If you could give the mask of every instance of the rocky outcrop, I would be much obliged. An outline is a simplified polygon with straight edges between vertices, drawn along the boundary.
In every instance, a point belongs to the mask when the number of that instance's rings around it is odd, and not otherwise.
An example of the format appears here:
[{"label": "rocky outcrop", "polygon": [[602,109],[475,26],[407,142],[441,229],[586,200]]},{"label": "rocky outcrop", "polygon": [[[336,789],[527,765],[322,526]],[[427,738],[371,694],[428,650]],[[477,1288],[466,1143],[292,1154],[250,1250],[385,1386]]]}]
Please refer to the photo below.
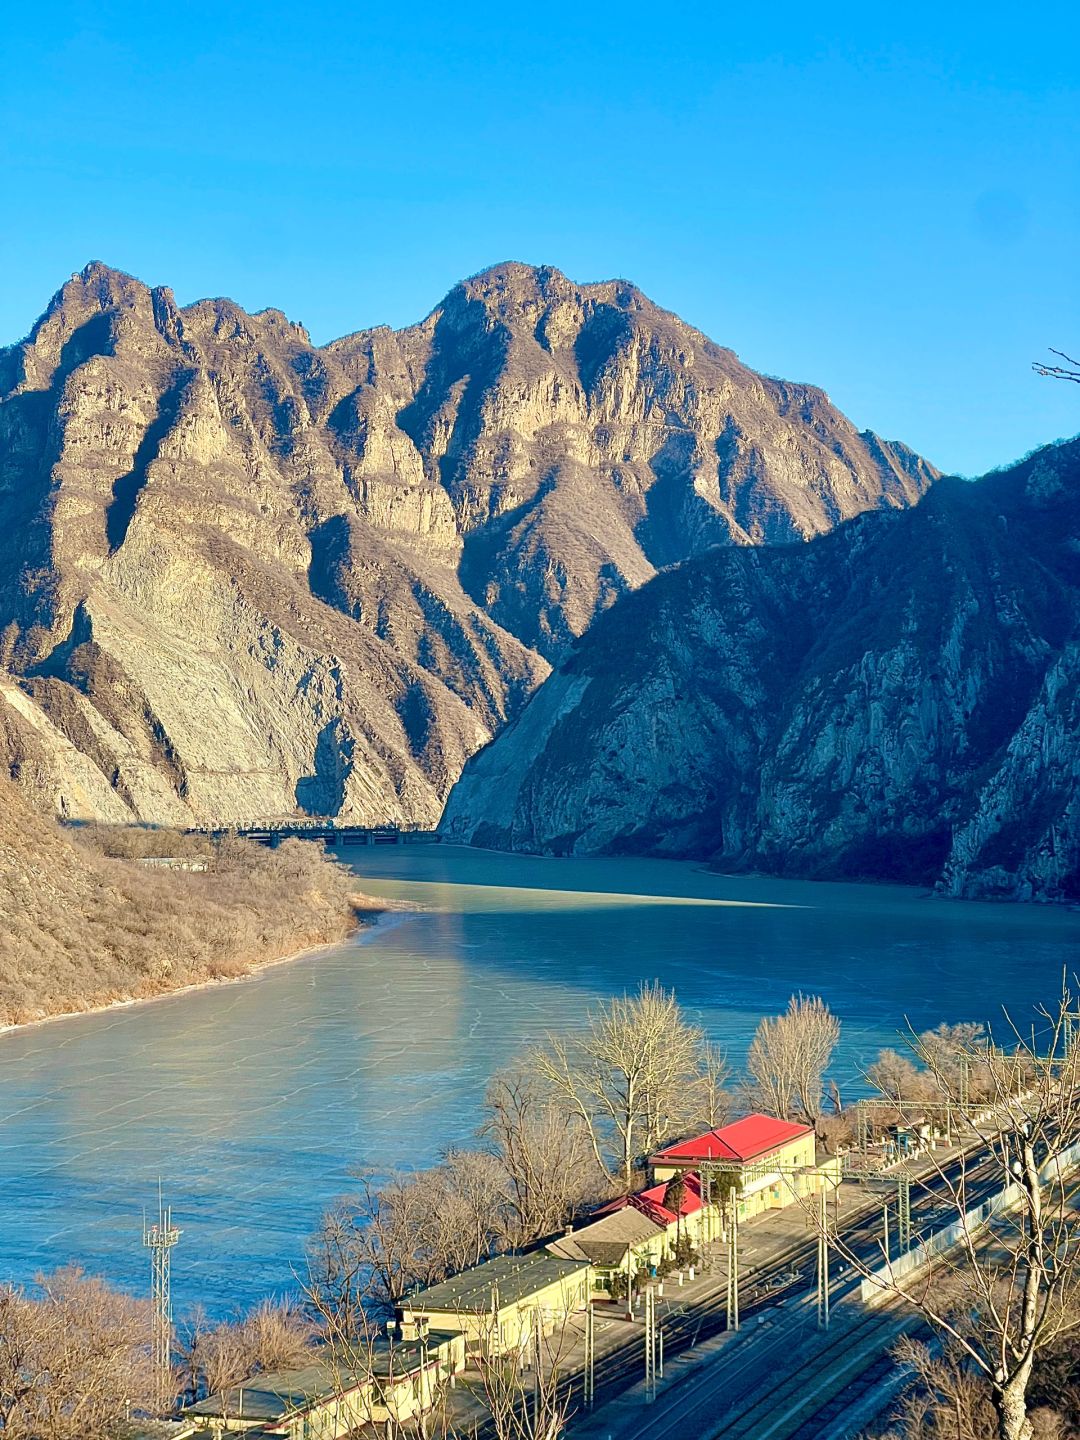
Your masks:
[{"label": "rocky outcrop", "polygon": [[907,449],[856,431],[819,390],[763,378],[622,281],[577,287],[556,271],[504,265],[459,285],[423,323],[400,332],[373,329],[320,348],[276,310],[250,316],[225,299],[178,307],[172,295],[94,263],[62,288],[25,342],[0,354],[0,768],[61,813],[184,824],[262,819],[304,811],[368,821],[434,822],[464,762],[512,717],[595,616],[664,567],[713,547],[806,540],[865,510],[910,506],[936,475]]},{"label": "rocky outcrop", "polygon": [[713,856],[726,867],[815,876],[851,876],[937,883],[953,894],[1056,898],[1080,895],[1080,664],[1080,446],[1079,441],[1041,451],[1018,466],[975,483],[942,480],[915,511],[864,517],[807,546],[714,551],[656,579],[600,620],[510,727],[469,763],[448,804],[444,825],[451,835],[479,843],[559,853],[593,851]]}]

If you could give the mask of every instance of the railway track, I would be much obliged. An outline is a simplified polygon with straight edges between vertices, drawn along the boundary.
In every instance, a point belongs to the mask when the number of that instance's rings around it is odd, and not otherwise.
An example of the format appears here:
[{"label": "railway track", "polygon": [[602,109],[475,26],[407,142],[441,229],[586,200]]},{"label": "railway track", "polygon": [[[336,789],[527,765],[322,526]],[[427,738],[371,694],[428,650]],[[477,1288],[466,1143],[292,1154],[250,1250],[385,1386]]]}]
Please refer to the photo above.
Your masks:
[{"label": "railway track", "polygon": [[[812,1235],[755,1269],[741,1288],[740,1312],[744,1326],[771,1310],[806,1296],[811,1283],[816,1261],[816,1235]],[[963,1162],[969,1204],[975,1204],[999,1184],[997,1163],[989,1155],[972,1166],[970,1153],[950,1164],[944,1177],[931,1174],[913,1182],[911,1199],[913,1228],[931,1228],[947,1192],[946,1178],[957,1179]],[[671,1358],[726,1330],[726,1299],[721,1293],[662,1316],[666,1358]],[[595,1403],[597,1407],[619,1396],[644,1377],[643,1333],[636,1326],[621,1345],[598,1356],[595,1371]],[[859,1258],[867,1261],[879,1255],[882,1230],[880,1206],[876,1196],[864,1202],[840,1231],[845,1245]],[[851,1293],[861,1281],[857,1273],[850,1269],[834,1279],[829,1290],[835,1303]],[[864,1334],[873,1334],[891,1322],[887,1311],[866,1311]],[[568,1379],[568,1394],[581,1395],[582,1379],[579,1374]],[[839,1368],[844,1389],[853,1379],[850,1361]],[[892,1193],[892,1186],[875,1186],[882,1202]],[[851,1342],[840,1335],[833,1348],[838,1349]],[[650,1438],[660,1435],[650,1420],[648,1431]],[[786,1354],[783,1363],[786,1369],[791,1357]],[[796,1270],[799,1278],[786,1279]]]},{"label": "railway track", "polygon": [[[894,1311],[874,1309],[863,1312],[856,1326],[839,1327],[805,1362],[793,1361],[789,1346],[776,1361],[784,1373],[782,1394],[772,1389],[710,1430],[717,1420],[716,1396],[685,1408],[679,1400],[687,1376],[661,1391],[661,1401],[643,1419],[641,1433],[651,1440],[664,1440],[675,1432],[664,1421],[670,1403],[678,1414],[677,1428],[685,1427],[691,1414],[709,1422],[694,1424],[697,1434],[720,1437],[737,1434],[740,1440],[793,1437],[806,1420],[807,1385],[803,1385],[801,1416],[790,1431],[778,1427],[785,1416],[784,1399],[813,1375],[812,1391],[821,1393],[823,1408],[855,1380],[870,1354],[881,1358],[880,1340],[891,1331],[895,1336],[902,1327]],[[740,1312],[744,1329],[760,1317],[813,1294],[817,1233],[812,1233],[748,1272],[740,1288]],[[568,1375],[561,1393],[570,1405],[570,1432],[599,1408],[622,1395],[644,1378],[644,1345],[642,1328],[628,1324],[625,1339],[597,1355],[594,1374],[594,1411],[583,1410],[583,1372]],[[726,1295],[718,1292],[661,1314],[666,1361],[726,1331]],[[847,1216],[839,1231],[844,1244],[861,1260],[879,1258],[882,1232],[881,1204],[896,1192],[888,1182],[870,1181],[873,1193]],[[946,1178],[932,1174],[912,1181],[911,1201],[913,1230],[934,1228],[947,1191]],[[945,1175],[955,1181],[963,1163],[968,1204],[976,1204],[1001,1182],[996,1162],[989,1155],[973,1165],[971,1151],[951,1163]],[[834,1304],[852,1293],[861,1279],[851,1268],[834,1276],[829,1290]],[[490,1424],[478,1427],[478,1440],[487,1440],[495,1431]],[[818,1335],[810,1310],[807,1324]],[[715,1374],[725,1368],[718,1358]]]},{"label": "railway track", "polygon": [[[670,1440],[689,1431],[717,1440],[736,1435],[742,1440],[786,1440],[807,1424],[807,1404],[820,1401],[819,1410],[841,1393],[864,1367],[869,1354],[877,1358],[905,1328],[916,1328],[915,1320],[880,1311],[869,1311],[837,1333],[818,1337],[821,1343],[805,1347],[804,1358],[790,1354],[792,1337],[785,1333],[776,1338],[775,1348],[784,1348],[782,1375],[748,1405],[730,1404],[721,1411],[717,1402],[731,1389],[727,1371],[722,1369],[712,1377],[712,1383],[698,1391],[673,1392],[666,1412],[650,1419],[647,1428],[649,1440]],[[742,1356],[740,1370],[744,1369],[747,1357]],[[727,1369],[735,1369],[734,1358]]]}]

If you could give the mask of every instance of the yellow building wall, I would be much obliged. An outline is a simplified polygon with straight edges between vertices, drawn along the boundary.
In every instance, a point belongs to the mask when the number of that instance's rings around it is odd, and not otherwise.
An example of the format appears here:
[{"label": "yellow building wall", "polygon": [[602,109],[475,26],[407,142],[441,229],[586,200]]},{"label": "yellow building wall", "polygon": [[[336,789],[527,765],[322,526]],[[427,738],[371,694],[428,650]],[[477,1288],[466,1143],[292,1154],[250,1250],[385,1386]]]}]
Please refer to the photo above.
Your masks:
[{"label": "yellow building wall", "polygon": [[528,1343],[533,1331],[535,1311],[540,1310],[543,1332],[549,1335],[574,1311],[584,1308],[589,1293],[590,1271],[585,1269],[575,1275],[565,1276],[519,1301],[501,1305],[496,1317],[490,1311],[478,1312],[402,1307],[402,1330],[405,1338],[415,1338],[418,1320],[426,1320],[432,1329],[452,1330],[462,1334],[467,1344],[490,1346],[503,1351],[521,1349]]},{"label": "yellow building wall", "polygon": [[[816,1193],[831,1183],[833,1169],[839,1177],[839,1161],[831,1161],[818,1169],[816,1165],[816,1136],[812,1133],[790,1142],[763,1159],[743,1168],[743,1187],[739,1205],[739,1219],[747,1219],[771,1209],[780,1209]],[[774,1173],[775,1179],[767,1180]]]}]

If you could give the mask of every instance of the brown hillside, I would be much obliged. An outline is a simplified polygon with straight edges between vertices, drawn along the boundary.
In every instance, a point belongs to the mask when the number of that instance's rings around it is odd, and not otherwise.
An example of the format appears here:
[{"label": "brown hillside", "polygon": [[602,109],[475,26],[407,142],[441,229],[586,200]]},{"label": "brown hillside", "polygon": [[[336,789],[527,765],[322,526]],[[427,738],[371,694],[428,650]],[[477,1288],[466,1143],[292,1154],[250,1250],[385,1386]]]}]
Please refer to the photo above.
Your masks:
[{"label": "brown hillside", "polygon": [[[351,923],[350,877],[312,846],[295,840],[272,852],[246,842],[228,841],[218,846],[160,832],[67,831],[34,810],[14,785],[0,776],[0,1023],[18,1023],[50,1015],[93,1008],[123,999],[149,997],[193,983],[241,975],[259,963],[345,935]],[[209,867],[202,873],[153,868],[117,854],[173,853],[204,857]]]},{"label": "brown hillside", "polygon": [[172,825],[239,823],[306,812],[364,823],[435,822],[464,762],[506,724],[599,613],[670,565],[712,548],[807,540],[866,510],[905,508],[919,500],[937,472],[905,448],[856,430],[819,389],[766,378],[622,281],[577,286],[554,269],[502,264],[456,287],[423,322],[401,331],[371,329],[320,348],[276,310],[251,316],[224,299],[178,307],[171,294],[95,263],[63,285],[25,343],[0,352],[0,771],[60,815]]}]

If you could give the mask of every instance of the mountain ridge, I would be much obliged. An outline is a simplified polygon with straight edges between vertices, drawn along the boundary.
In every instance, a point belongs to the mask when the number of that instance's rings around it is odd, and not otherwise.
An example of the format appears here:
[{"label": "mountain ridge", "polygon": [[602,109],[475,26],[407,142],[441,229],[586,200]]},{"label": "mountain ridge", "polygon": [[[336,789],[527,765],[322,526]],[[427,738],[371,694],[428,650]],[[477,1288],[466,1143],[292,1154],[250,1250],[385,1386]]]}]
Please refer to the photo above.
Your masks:
[{"label": "mountain ridge", "polygon": [[1076,745],[1080,646],[1080,440],[1049,447],[979,482],[942,479],[915,510],[862,516],[806,546],[708,553],[660,576],[598,621],[512,725],[468,764],[449,801],[443,827],[453,839],[557,853],[650,853],[712,857],[725,867],[825,877],[887,878],[938,885],[951,894],[1073,899],[1080,891],[1080,746]]},{"label": "mountain ridge", "polygon": [[577,287],[557,270],[505,263],[460,284],[416,326],[365,330],[315,348],[304,329],[271,307],[252,316],[227,298],[177,305],[172,294],[94,261],[60,288],[25,341],[0,352],[0,767],[60,814],[175,824],[232,823],[304,813],[433,825],[465,760],[504,725],[598,614],[661,570],[709,547],[809,538],[866,509],[914,505],[938,475],[924,460],[854,428],[817,389],[765,379],[623,281]]}]

